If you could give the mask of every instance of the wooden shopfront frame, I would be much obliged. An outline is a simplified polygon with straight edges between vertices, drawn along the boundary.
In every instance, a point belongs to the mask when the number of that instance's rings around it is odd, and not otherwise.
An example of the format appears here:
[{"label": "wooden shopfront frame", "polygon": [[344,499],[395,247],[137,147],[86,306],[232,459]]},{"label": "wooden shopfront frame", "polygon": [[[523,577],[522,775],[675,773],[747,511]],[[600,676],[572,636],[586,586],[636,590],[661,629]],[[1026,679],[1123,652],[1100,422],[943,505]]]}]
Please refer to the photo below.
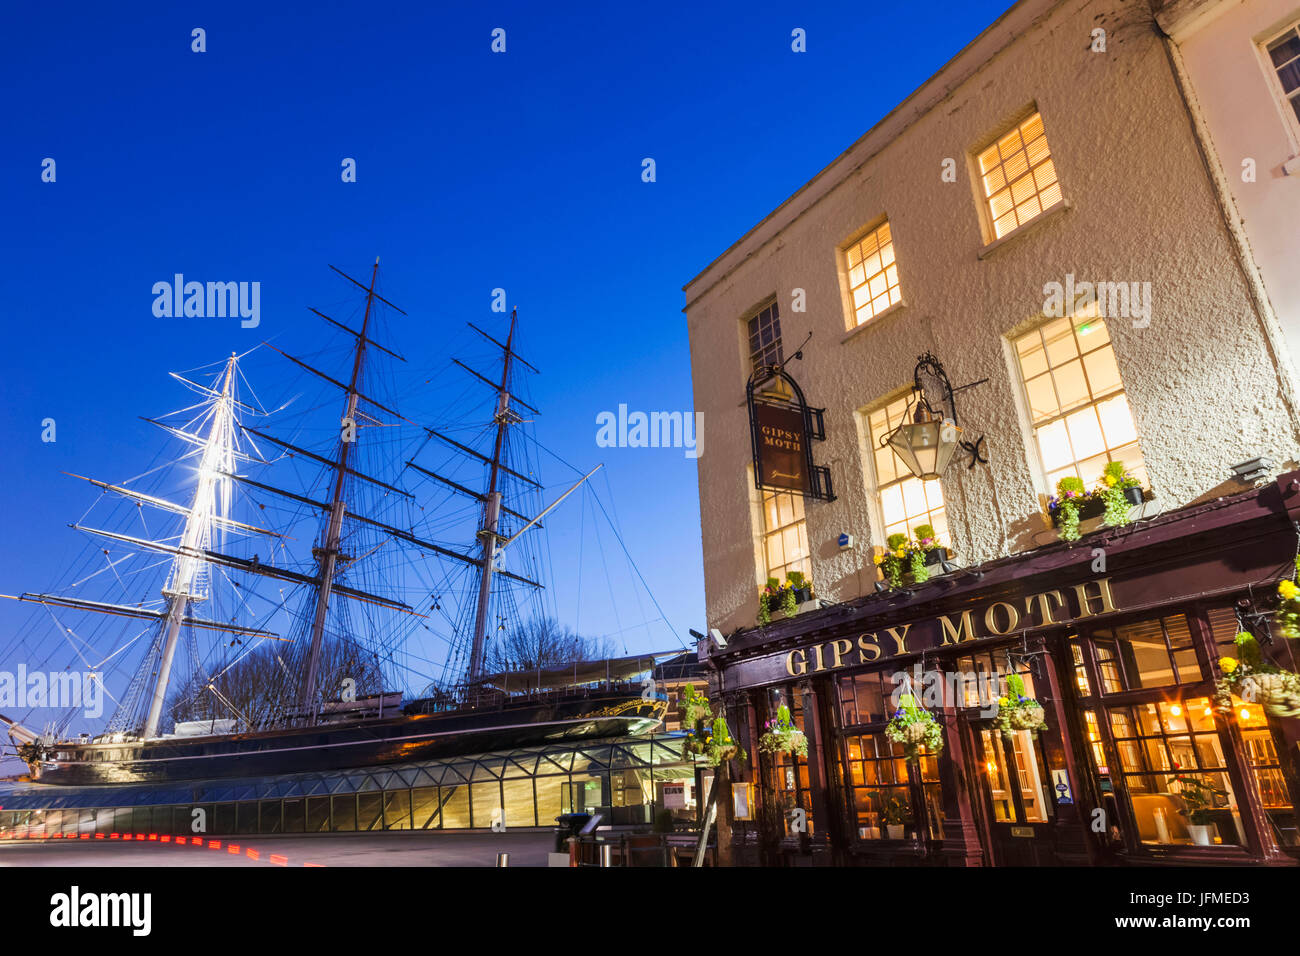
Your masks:
[{"label": "wooden shopfront frame", "polygon": [[[1007,864],[1294,862],[1294,852],[1277,839],[1253,784],[1248,756],[1231,720],[1215,730],[1224,752],[1224,769],[1241,812],[1242,847],[1154,844],[1136,838],[1140,828],[1125,789],[1109,798],[1100,791],[1084,719],[1089,699],[1078,696],[1072,646],[1103,630],[1154,616],[1186,613],[1200,669],[1199,680],[1180,686],[1186,696],[1212,693],[1217,651],[1204,614],[1252,594],[1290,564],[1297,544],[1289,513],[1300,501],[1272,486],[1259,493],[1161,517],[1149,527],[1088,537],[1073,548],[1055,547],[985,565],[975,579],[939,580],[906,593],[867,598],[732,637],[725,652],[710,655],[727,697],[749,709],[750,744],[768,716],[764,694],[774,687],[799,688],[810,745],[808,803],[818,825],[802,844],[836,862],[917,862],[958,865]],[[946,747],[937,767],[944,819],[942,840],[921,813],[921,830],[901,841],[861,839],[853,805],[851,738],[881,729],[883,721],[843,723],[839,678],[906,669],[924,658],[926,669],[1011,645],[1038,651],[1035,694],[1046,709],[1048,727],[1034,745],[1053,790],[1064,783],[1070,803],[1051,803],[1047,820],[1029,820],[1013,793],[1017,820],[999,819],[990,801],[983,722],[948,699],[935,715],[944,724]],[[1281,765],[1273,776],[1285,779],[1293,815],[1297,792],[1295,757],[1299,720],[1269,721]],[[1170,689],[1157,687],[1123,693],[1105,705],[1150,704]],[[1090,572],[1098,546],[1104,549],[1111,571],[1103,576]],[[758,788],[759,809],[769,794]],[[752,771],[764,772],[755,755]]]}]

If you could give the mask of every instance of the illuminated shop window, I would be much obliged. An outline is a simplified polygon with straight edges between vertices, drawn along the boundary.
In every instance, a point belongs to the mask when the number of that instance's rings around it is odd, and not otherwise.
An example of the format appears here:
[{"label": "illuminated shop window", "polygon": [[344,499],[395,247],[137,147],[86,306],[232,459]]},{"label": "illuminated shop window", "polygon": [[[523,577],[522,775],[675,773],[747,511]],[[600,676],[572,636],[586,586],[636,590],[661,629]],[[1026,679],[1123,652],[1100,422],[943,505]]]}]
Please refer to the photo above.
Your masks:
[{"label": "illuminated shop window", "polygon": [[1042,471],[1050,488],[1054,490],[1061,477],[1078,476],[1089,489],[1100,479],[1106,464],[1112,460],[1123,462],[1131,474],[1145,486],[1147,478],[1132,417],[1106,325],[1097,317],[1095,303],[1087,312],[1049,322],[1014,341]]},{"label": "illuminated shop window", "polygon": [[918,758],[919,778],[913,779],[902,745],[889,741],[882,731],[896,706],[894,680],[882,672],[845,676],[838,679],[842,727],[860,727],[864,730],[843,737],[843,778],[847,791],[847,805],[851,823],[859,840],[911,838],[926,835],[933,840],[943,840],[945,819],[937,755],[924,753]]},{"label": "illuminated shop window", "polygon": [[1265,45],[1265,50],[1277,78],[1282,96],[1289,111],[1300,124],[1300,22],[1290,26],[1280,35]]},{"label": "illuminated shop window", "polygon": [[1049,150],[1041,116],[1036,112],[977,155],[977,164],[995,238],[1000,238],[1061,202],[1062,195],[1053,160]]},{"label": "illuminated shop window", "polygon": [[1129,707],[1107,709],[1120,772],[1144,843],[1169,844],[1198,844],[1195,827],[1209,827],[1208,844],[1239,844],[1245,841],[1236,799],[1227,769],[1224,751],[1208,696],[1154,701]]},{"label": "illuminated shop window", "polygon": [[[1256,790],[1260,801],[1271,821],[1273,834],[1281,845],[1294,847],[1300,844],[1295,809],[1290,798],[1280,763],[1277,743],[1269,726],[1267,716],[1262,707],[1233,695],[1231,720],[1238,728],[1250,768],[1248,779]],[[1240,628],[1234,610],[1228,607],[1210,609],[1208,615],[1217,649],[1216,657],[1240,658],[1233,638]]]},{"label": "illuminated shop window", "polygon": [[1203,678],[1186,617],[1182,614],[1138,622],[1113,628],[1102,628],[1093,632],[1092,641],[1105,694],[1148,688],[1200,682]]},{"label": "illuminated shop window", "polygon": [[862,239],[848,247],[846,251],[850,292],[855,325],[861,325],[902,300],[890,224],[886,222]]},{"label": "illuminated shop window", "polygon": [[[891,814],[897,814],[905,822],[892,824],[909,836],[915,833],[915,819],[908,764],[901,745],[888,740],[883,733],[853,735],[845,740],[845,780],[849,790],[851,812],[854,816],[858,839],[866,840],[889,839]],[[894,838],[899,838],[900,831],[894,830]]]},{"label": "illuminated shop window", "polygon": [[788,572],[799,571],[811,579],[811,565],[803,498],[794,492],[762,491],[763,526],[763,551],[768,577],[775,577],[784,584]]},{"label": "illuminated shop window", "polygon": [[891,534],[902,533],[913,538],[912,529],[921,524],[928,524],[934,527],[939,544],[951,548],[941,483],[939,478],[923,481],[912,474],[895,451],[889,446],[880,446],[881,439],[903,423],[907,409],[907,395],[868,413],[868,428],[875,471],[877,496],[884,524],[883,534],[879,543],[883,544]]},{"label": "illuminated shop window", "polygon": [[[805,814],[807,833],[812,834],[814,830],[808,762],[808,758],[784,752],[771,756],[776,805],[783,817],[783,831],[786,836],[801,836],[793,827],[794,821],[790,811],[796,808],[802,809]],[[773,717],[780,702],[784,701],[789,708],[793,725],[805,733],[802,694],[795,692],[792,687],[785,687],[774,697],[769,708]]]}]

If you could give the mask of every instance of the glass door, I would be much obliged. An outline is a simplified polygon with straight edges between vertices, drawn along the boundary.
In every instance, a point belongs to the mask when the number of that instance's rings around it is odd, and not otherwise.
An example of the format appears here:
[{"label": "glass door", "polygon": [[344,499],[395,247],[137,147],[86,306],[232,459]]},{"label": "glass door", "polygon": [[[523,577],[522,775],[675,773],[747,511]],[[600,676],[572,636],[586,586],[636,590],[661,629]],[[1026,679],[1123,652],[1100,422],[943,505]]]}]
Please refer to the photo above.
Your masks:
[{"label": "glass door", "polygon": [[996,865],[1030,865],[1038,863],[1039,840],[1046,837],[1046,828],[1051,820],[1050,782],[1046,772],[1040,744],[1033,732],[1021,730],[1006,736],[995,727],[987,725],[973,727],[980,764],[980,777],[989,820],[989,847]]}]

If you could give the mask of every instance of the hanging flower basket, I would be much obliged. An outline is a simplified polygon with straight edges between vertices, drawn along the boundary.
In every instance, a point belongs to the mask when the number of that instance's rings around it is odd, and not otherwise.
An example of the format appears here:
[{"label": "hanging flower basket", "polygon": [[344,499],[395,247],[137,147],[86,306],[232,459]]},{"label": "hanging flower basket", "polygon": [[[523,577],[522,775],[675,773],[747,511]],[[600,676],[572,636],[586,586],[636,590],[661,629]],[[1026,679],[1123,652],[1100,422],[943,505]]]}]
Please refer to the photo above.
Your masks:
[{"label": "hanging flower basket", "polygon": [[724,761],[735,758],[743,759],[747,756],[745,752],[730,735],[725,719],[721,717],[712,718],[711,706],[708,699],[697,693],[693,685],[687,684],[680,700],[686,733],[683,749],[687,753],[703,756],[710,766],[716,767]]},{"label": "hanging flower basket", "polygon": [[788,707],[784,704],[780,704],[776,717],[766,723],[764,732],[760,739],[758,747],[760,752],[770,754],[789,753],[802,756],[807,755],[808,745],[805,734],[793,725]]},{"label": "hanging flower basket", "polygon": [[909,759],[918,757],[924,749],[935,755],[943,749],[944,743],[942,727],[931,714],[917,703],[913,694],[905,693],[900,696],[900,706],[886,726],[884,735],[892,741],[902,744],[906,755]]},{"label": "hanging flower basket", "polygon": [[998,711],[994,721],[995,725],[1005,737],[1012,737],[1016,731],[1026,731],[1037,732],[1047,728],[1044,708],[1034,699],[1024,695],[1025,686],[1023,679],[1018,674],[1009,674],[1006,679],[1008,694],[998,699]]},{"label": "hanging flower basket", "polygon": [[1278,668],[1264,660],[1256,640],[1250,632],[1242,631],[1235,638],[1240,660],[1225,656],[1219,659],[1220,676],[1216,681],[1214,708],[1224,715],[1233,713],[1233,696],[1249,703],[1258,703],[1269,714],[1280,717],[1300,717],[1300,675]]},{"label": "hanging flower basket", "polygon": [[698,694],[693,684],[688,683],[684,688],[679,700],[682,716],[683,725],[688,728],[688,734],[696,731],[702,722],[711,719],[712,715],[710,701],[702,695]]}]

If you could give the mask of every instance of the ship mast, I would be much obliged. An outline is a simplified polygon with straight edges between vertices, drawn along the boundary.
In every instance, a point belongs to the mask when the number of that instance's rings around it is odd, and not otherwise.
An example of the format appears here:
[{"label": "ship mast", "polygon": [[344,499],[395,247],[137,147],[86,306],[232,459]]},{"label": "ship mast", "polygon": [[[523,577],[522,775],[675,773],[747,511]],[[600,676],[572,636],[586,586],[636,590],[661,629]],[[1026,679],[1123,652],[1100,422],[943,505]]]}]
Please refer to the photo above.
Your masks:
[{"label": "ship mast", "polygon": [[374,263],[361,330],[357,336],[351,377],[347,390],[338,457],[336,461],[333,494],[330,507],[330,517],[323,549],[317,549],[318,566],[316,603],[311,629],[311,642],[308,663],[301,687],[299,702],[302,711],[315,715],[314,701],[316,694],[321,647],[329,601],[338,562],[343,519],[345,514],[344,485],[349,472],[348,461],[357,431],[356,417],[359,397],[358,384],[367,342],[367,333],[375,295],[374,291],[379,262],[378,256]]},{"label": "ship mast", "polygon": [[510,409],[509,376],[513,353],[512,347],[517,318],[517,310],[512,309],[510,328],[504,350],[503,366],[494,421],[497,427],[491,464],[488,490],[484,504],[484,523],[478,534],[482,549],[478,599],[467,680],[472,683],[481,676],[492,580],[495,569],[502,495],[498,487],[505,430],[508,425],[519,421],[519,416]]},{"label": "ship mast", "polygon": [[237,358],[232,354],[227,363],[221,392],[214,404],[212,422],[199,467],[199,480],[186,521],[180,548],[174,557],[171,577],[163,592],[167,601],[163,645],[150,705],[143,733],[145,739],[156,737],[163,707],[165,702],[180,629],[191,602],[203,599],[193,592],[198,576],[205,565],[202,554],[208,544],[219,487],[223,498],[222,514],[226,512],[229,501],[229,487],[222,475],[234,470],[233,440],[234,434],[233,384]]}]

